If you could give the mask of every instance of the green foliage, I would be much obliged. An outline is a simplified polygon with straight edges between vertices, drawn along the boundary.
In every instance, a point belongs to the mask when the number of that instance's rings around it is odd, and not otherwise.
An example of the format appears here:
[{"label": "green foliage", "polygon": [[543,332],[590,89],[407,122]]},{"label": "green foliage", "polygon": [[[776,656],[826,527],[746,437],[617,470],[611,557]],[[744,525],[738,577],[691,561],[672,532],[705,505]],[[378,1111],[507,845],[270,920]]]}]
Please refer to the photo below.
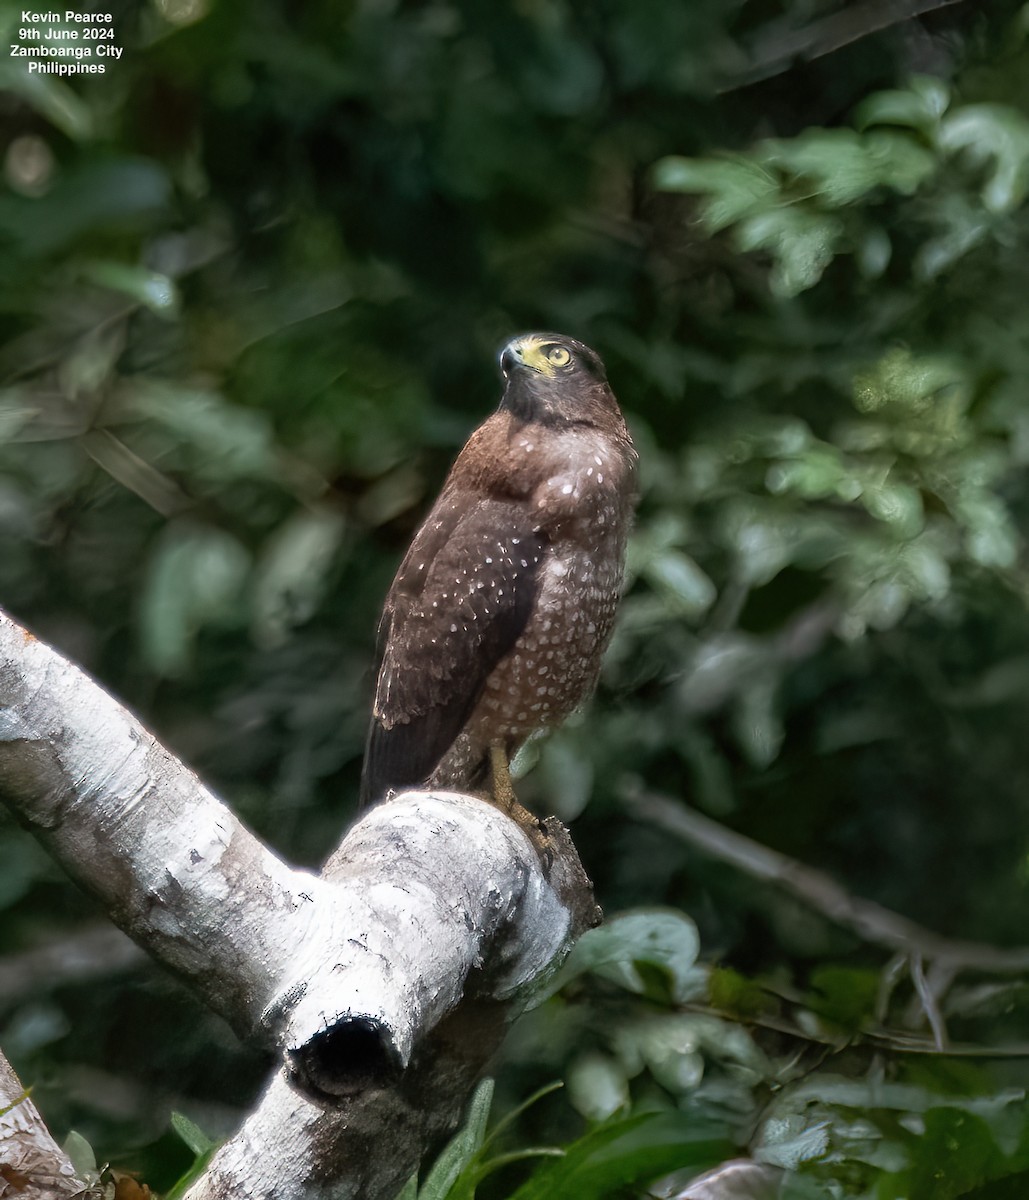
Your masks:
[{"label": "green foliage", "polygon": [[[964,174],[970,181],[984,176],[979,197],[985,214],[1010,214],[1022,203],[1029,175],[1029,120],[1013,107],[995,104],[951,106],[946,87],[937,79],[916,78],[908,88],[869,95],[854,111],[858,128],[809,129],[791,139],[766,139],[746,156],[729,160],[667,157],[654,166],[654,185],[661,190],[702,195],[698,215],[711,233],[734,227],[735,244],[742,252],[764,251],[772,262],[769,284],[775,293],[789,298],[816,285],[838,253],[853,253],[860,273],[875,278],[885,270],[892,252],[889,229],[878,217],[887,209],[891,193],[924,198],[928,208],[942,207],[953,193],[955,176]],[[919,274],[929,279],[953,264],[985,236],[1003,237],[1003,226],[992,226],[969,204],[948,232],[945,244],[938,237],[922,249]]]},{"label": "green foliage", "polygon": [[698,989],[698,977],[695,967],[700,941],[694,923],[679,912],[644,911],[617,915],[600,927],[586,933],[576,944],[554,986],[559,987],[587,971],[644,996],[681,1002],[690,998]]},{"label": "green foliage", "polygon": [[[627,1185],[652,1179],[669,1167],[709,1166],[733,1148],[717,1128],[671,1113],[642,1113],[632,1117],[604,1121],[565,1148],[538,1148],[487,1158],[486,1151],[511,1118],[501,1121],[488,1136],[486,1127],[493,1095],[493,1080],[484,1079],[472,1097],[464,1126],[444,1149],[421,1184],[414,1177],[396,1200],[474,1200],[477,1185],[498,1168],[525,1158],[549,1159],[531,1178],[514,1192],[510,1200],[549,1200],[574,1194],[592,1200],[623,1195]],[[552,1089],[543,1089],[519,1108],[519,1115]]]},{"label": "green foliage", "polygon": [[[600,349],[640,447],[643,495],[618,630],[593,707],[524,757],[520,796],[567,819],[611,921],[581,942],[546,1000],[514,1028],[496,1075],[496,1110],[515,1114],[488,1134],[485,1084],[462,1130],[410,1197],[621,1196],[681,1192],[707,1165],[741,1154],[785,1170],[783,1197],[1021,1196],[1027,1173],[1027,990],[1019,979],[925,971],[955,1049],[935,1054],[914,976],[747,869],[729,868],[632,815],[640,792],[672,795],[943,935],[1001,944],[1026,940],[1029,776],[1021,746],[1029,709],[1026,565],[1029,351],[1029,43],[1021,4],[955,5],[853,39],[841,6],[784,3],[400,4],[263,1],[253,5],[118,4],[124,59],[104,76],[64,81],[2,61],[0,248],[0,602],[102,679],[293,861],[319,862],[354,811],[378,605],[409,537],[458,445],[495,400],[494,349],[517,328],[567,329]],[[1,1000],[0,1037],[55,1128],[74,1127],[166,1189],[208,1151],[172,1106],[222,1137],[253,1098],[264,1070],[170,985],[136,967],[134,978],[49,974]],[[0,826],[0,952],[18,954],[76,933],[88,914],[48,861],[7,824]],[[556,1076],[568,1086],[523,1108],[522,1099]],[[0,3],[8,37],[21,10]]]},{"label": "green foliage", "polygon": [[80,1178],[85,1180],[96,1177],[98,1170],[95,1152],[87,1140],[75,1130],[71,1130],[65,1139],[62,1148]]},{"label": "green foliage", "polygon": [[731,1144],[693,1119],[674,1113],[643,1114],[606,1123],[572,1144],[562,1157],[549,1161],[534,1174],[533,1178],[515,1192],[510,1200],[552,1200],[571,1195],[598,1200],[623,1194],[626,1186],[646,1183],[657,1175],[685,1165],[706,1168],[732,1152]]},{"label": "green foliage", "polygon": [[180,1113],[172,1112],[170,1122],[173,1129],[188,1147],[198,1158],[209,1155],[216,1145],[196,1124]]},{"label": "green foliage", "polygon": [[472,1200],[475,1190],[469,1170],[483,1146],[493,1093],[493,1080],[488,1078],[480,1083],[470,1102],[464,1126],[450,1141],[414,1194],[417,1200]]}]

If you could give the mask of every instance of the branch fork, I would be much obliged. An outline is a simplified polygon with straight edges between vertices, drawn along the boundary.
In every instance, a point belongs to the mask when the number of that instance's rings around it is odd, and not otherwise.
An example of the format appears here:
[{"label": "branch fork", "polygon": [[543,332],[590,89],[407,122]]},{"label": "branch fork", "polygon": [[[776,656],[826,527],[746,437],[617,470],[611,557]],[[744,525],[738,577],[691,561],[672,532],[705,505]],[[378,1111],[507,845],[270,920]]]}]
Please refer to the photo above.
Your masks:
[{"label": "branch fork", "polygon": [[[391,1197],[410,1176],[426,1146],[453,1126],[465,1097],[511,1020],[555,971],[579,934],[599,919],[591,888],[565,830],[555,821],[543,822],[544,855],[512,818],[476,797],[444,792],[407,792],[363,814],[317,875],[285,865],[127,711],[77,668],[0,612],[0,797],[79,884],[95,896],[122,929],[185,982],[245,1038],[273,1050],[282,1064],[259,1107],[189,1196]],[[282,1178],[286,1138],[290,1139],[290,1179]]]}]

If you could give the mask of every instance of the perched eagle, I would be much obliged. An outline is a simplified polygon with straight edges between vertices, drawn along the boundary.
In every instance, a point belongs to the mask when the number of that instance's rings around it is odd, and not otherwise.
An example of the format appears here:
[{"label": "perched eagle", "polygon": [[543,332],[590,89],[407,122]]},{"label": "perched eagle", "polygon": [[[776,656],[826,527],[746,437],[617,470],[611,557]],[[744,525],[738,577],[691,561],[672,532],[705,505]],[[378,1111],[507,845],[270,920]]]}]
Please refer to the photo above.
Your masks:
[{"label": "perched eagle", "polygon": [[379,629],[380,665],[363,769],[361,803],[372,803],[408,786],[489,791],[498,805],[513,807],[508,760],[533,732],[558,725],[591,695],[610,636],[623,578],[625,547],[635,501],[635,470],[637,455],[598,354],[579,341],[554,333],[531,333],[513,339],[499,355],[505,386],[498,410],[472,434],[453,465],[435,505],[416,534],[387,595]]}]

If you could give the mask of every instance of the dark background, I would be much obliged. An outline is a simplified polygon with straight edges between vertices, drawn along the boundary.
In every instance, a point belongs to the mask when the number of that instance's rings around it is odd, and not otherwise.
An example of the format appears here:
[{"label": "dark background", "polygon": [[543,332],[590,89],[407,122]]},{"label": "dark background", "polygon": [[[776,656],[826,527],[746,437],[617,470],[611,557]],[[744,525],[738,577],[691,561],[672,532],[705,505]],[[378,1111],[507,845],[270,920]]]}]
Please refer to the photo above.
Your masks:
[{"label": "dark background", "polygon": [[[581,975],[517,1029],[498,1068],[497,1113],[553,1078],[569,1082],[508,1128],[502,1150],[573,1143],[598,1119],[673,1113],[855,1196],[1022,1196],[1029,1164],[1028,996],[1019,975],[965,973],[939,986],[939,1011],[960,1054],[929,1055],[927,1023],[908,970],[887,996],[888,949],[838,928],[813,906],[703,853],[632,810],[640,794],[680,800],[944,935],[1006,946],[1029,940],[1029,632],[1026,558],[1029,329],[1029,23],[1018,3],[955,3],[903,20],[909,6],[800,0],[635,0],[479,2],[160,0],[114,5],[116,40],[126,53],[102,75],[65,81],[0,58],[0,604],[105,682],[290,861],[316,866],[354,815],[378,607],[408,540],[465,436],[497,402],[496,349],[515,331],[556,328],[600,351],[641,451],[643,494],[619,628],[592,708],[547,742],[519,789],[528,803],[566,818],[607,913],[669,905],[698,925],[702,970],[680,944],[674,966]],[[11,822],[0,837],[0,1041],[59,1135],[73,1125],[107,1158],[166,1187],[191,1156],[167,1126],[171,1107],[222,1137],[251,1101],[266,1069],[171,981],[103,939],[101,918]],[[575,1194],[620,1197],[700,1158],[651,1155],[643,1132],[641,1162]],[[480,1194],[510,1196],[533,1166],[494,1171]],[[21,8],[3,3],[4,44],[17,37]]]}]

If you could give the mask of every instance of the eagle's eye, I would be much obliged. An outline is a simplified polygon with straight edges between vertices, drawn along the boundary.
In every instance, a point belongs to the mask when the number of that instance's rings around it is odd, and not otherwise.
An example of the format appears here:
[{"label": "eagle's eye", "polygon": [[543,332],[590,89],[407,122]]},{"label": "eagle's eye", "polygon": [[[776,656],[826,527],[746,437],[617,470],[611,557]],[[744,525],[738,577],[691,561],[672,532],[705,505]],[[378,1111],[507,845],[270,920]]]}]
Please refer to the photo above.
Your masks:
[{"label": "eagle's eye", "polygon": [[550,345],[545,351],[547,360],[553,365],[557,367],[565,367],[571,360],[571,354],[565,347],[558,345]]}]

